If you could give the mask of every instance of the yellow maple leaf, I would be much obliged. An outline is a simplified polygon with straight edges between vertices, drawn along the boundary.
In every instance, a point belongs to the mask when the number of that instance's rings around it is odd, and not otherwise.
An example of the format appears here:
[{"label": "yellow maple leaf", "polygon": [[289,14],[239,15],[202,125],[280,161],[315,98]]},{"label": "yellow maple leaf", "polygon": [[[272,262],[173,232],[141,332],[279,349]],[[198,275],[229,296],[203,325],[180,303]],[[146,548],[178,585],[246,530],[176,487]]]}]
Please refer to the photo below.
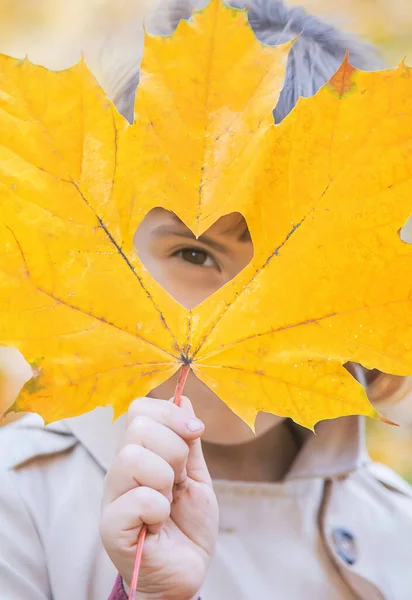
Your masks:
[{"label": "yellow maple leaf", "polygon": [[[289,44],[272,48],[256,42],[244,13],[214,0],[190,22],[182,21],[173,37],[147,37],[136,104],[136,122],[130,127],[104,95],[83,63],[58,74],[2,56],[0,65],[0,344],[18,347],[37,372],[12,408],[40,412],[47,422],[111,403],[118,417],[134,397],[146,394],[186,364],[251,426],[259,409],[287,416],[309,428],[322,419],[352,414],[376,415],[363,389],[341,365],[350,360],[398,375],[412,374],[411,291],[412,248],[400,240],[398,233],[412,211],[412,79],[408,67],[376,73],[357,72],[345,61],[338,73],[314,98],[302,100],[281,125],[274,125],[271,113],[282,87]],[[253,260],[240,274],[196,308],[188,311],[170,297],[143,267],[132,245],[133,235],[147,212],[159,206],[172,211],[198,236],[222,216],[237,210],[245,216],[255,248]]]}]

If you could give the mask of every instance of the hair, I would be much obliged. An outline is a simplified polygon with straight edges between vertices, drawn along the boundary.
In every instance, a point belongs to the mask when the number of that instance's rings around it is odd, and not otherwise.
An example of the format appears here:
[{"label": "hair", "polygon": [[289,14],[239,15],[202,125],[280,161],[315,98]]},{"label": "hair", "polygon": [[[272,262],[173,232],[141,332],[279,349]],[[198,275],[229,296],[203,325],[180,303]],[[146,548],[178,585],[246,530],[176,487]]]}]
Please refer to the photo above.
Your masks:
[{"label": "hair", "polygon": [[[352,65],[360,69],[370,71],[385,68],[385,63],[374,46],[349,34],[344,32],[316,17],[309,14],[301,7],[288,6],[281,0],[249,0],[248,5],[248,20],[258,40],[270,45],[278,45],[298,36],[289,54],[287,65],[285,83],[273,113],[275,122],[279,123],[291,112],[300,97],[309,97],[315,94],[339,68],[347,52]],[[381,408],[403,399],[412,388],[412,378],[385,374],[375,369],[369,370],[355,363],[346,363],[345,367],[366,389],[370,401]],[[181,19],[190,19],[193,10],[205,6],[208,2],[204,0],[163,0],[146,22],[145,27],[151,34],[166,35],[172,33]],[[119,83],[114,90],[113,99],[119,110],[129,121],[133,121],[134,98],[139,79],[139,62],[134,60],[133,67],[123,71]],[[229,4],[235,8],[242,8],[245,4],[238,0],[232,0]]]}]

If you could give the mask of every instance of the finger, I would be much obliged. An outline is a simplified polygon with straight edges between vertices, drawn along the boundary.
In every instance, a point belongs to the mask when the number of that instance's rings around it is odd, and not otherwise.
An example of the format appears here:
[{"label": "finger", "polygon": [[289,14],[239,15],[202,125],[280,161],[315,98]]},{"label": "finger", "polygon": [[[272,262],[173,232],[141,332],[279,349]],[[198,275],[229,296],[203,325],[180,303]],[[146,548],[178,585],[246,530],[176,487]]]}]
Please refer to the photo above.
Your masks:
[{"label": "finger", "polygon": [[[189,452],[186,464],[187,475],[192,479],[201,483],[205,483],[212,487],[212,482],[203,453],[200,437],[191,440],[187,440],[187,444],[189,448]],[[181,408],[189,413],[194,414],[194,410],[189,398],[182,396],[181,399]]]},{"label": "finger", "polygon": [[137,416],[130,423],[121,441],[119,450],[124,447],[130,444],[139,445],[151,451],[170,464],[175,474],[175,484],[177,484],[186,478],[186,464],[189,453],[189,448],[187,443],[177,434],[167,427],[145,416]]},{"label": "finger", "polygon": [[143,447],[133,444],[129,444],[121,449],[114,459],[105,477],[105,484],[103,500],[104,505],[113,501],[121,495],[138,486],[143,486],[151,488],[163,494],[167,498],[171,498],[171,495],[174,482],[174,472],[171,466],[159,456]]},{"label": "finger", "polygon": [[170,503],[162,494],[148,487],[139,487],[130,490],[105,507],[102,511],[100,523],[100,533],[106,544],[118,545],[120,539],[127,541],[127,536],[130,531],[130,542],[135,543],[137,539],[137,534],[136,529],[142,526],[143,522],[148,525],[149,531],[158,530],[163,523],[167,520],[170,514]]},{"label": "finger", "polygon": [[183,407],[178,407],[170,401],[147,398],[138,398],[132,402],[129,407],[126,427],[130,424],[132,420],[138,416],[147,417],[169,428],[185,440],[189,441],[200,437],[204,431],[204,424],[196,418],[190,402]]}]

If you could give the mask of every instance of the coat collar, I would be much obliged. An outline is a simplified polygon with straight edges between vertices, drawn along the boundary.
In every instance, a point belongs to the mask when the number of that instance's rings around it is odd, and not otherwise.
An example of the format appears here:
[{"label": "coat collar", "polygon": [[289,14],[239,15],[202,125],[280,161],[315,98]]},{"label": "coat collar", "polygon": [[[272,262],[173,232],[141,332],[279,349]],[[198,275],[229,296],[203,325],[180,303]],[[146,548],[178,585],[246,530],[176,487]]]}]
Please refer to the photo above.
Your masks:
[{"label": "coat collar", "polygon": [[126,414],[124,414],[115,421],[113,421],[113,407],[98,407],[92,411],[81,415],[48,425],[47,429],[58,430],[71,433],[105,471],[107,471],[111,462],[115,456],[121,436],[125,429],[126,425]]},{"label": "coat collar", "polygon": [[[301,448],[288,473],[284,481],[306,478],[325,478],[342,475],[355,470],[364,463],[369,461],[365,445],[365,425],[363,417],[351,416],[320,422],[315,429],[315,434],[293,423],[290,424],[296,434],[303,440]],[[100,407],[88,413],[50,425],[46,428],[65,433],[70,433],[78,440],[106,472],[116,452],[121,435],[125,428],[126,420],[125,414],[113,422],[113,409]]]},{"label": "coat collar", "polygon": [[342,476],[358,468],[370,460],[366,451],[365,436],[365,418],[358,416],[350,416],[319,422],[315,428],[315,434],[295,424],[291,424],[294,429],[303,430],[304,442],[285,479],[290,480],[304,478]]}]

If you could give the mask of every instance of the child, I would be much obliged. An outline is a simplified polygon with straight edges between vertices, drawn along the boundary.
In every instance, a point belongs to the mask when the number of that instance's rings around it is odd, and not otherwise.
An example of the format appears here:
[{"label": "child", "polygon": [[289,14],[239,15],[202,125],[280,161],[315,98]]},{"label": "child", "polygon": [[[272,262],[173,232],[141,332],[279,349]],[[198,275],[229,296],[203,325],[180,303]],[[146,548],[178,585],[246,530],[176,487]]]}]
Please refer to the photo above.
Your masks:
[{"label": "child", "polygon": [[[409,600],[412,596],[411,542],[412,538],[412,489],[388,468],[371,462],[364,449],[363,419],[355,416],[319,423],[315,435],[285,419],[261,413],[257,419],[256,436],[204,385],[190,376],[181,408],[165,400],[173,395],[174,381],[168,381],[145,398],[137,399],[113,425],[111,411],[103,408],[44,427],[41,418],[32,414],[0,430],[0,600],[125,600],[131,578],[137,538],[143,521],[148,526],[137,592],[138,600],[226,600]],[[147,215],[135,236],[136,250],[153,275],[180,303],[190,309],[233,277],[250,261],[253,250],[245,221],[238,215],[225,216],[197,241],[173,214],[159,208]],[[349,47],[352,62],[363,69],[380,66],[370,49],[305,14],[301,9],[291,9],[274,0],[257,0],[251,3],[250,21],[258,37],[273,45],[303,32],[291,51],[285,87],[274,115],[278,122],[290,112],[300,95],[310,96],[335,72]],[[377,401],[388,380],[400,389],[406,380],[369,372],[372,397]],[[117,102],[131,115],[134,76]],[[347,367],[367,386],[367,372],[357,365]],[[180,2],[166,14],[177,19],[186,15]]]}]

